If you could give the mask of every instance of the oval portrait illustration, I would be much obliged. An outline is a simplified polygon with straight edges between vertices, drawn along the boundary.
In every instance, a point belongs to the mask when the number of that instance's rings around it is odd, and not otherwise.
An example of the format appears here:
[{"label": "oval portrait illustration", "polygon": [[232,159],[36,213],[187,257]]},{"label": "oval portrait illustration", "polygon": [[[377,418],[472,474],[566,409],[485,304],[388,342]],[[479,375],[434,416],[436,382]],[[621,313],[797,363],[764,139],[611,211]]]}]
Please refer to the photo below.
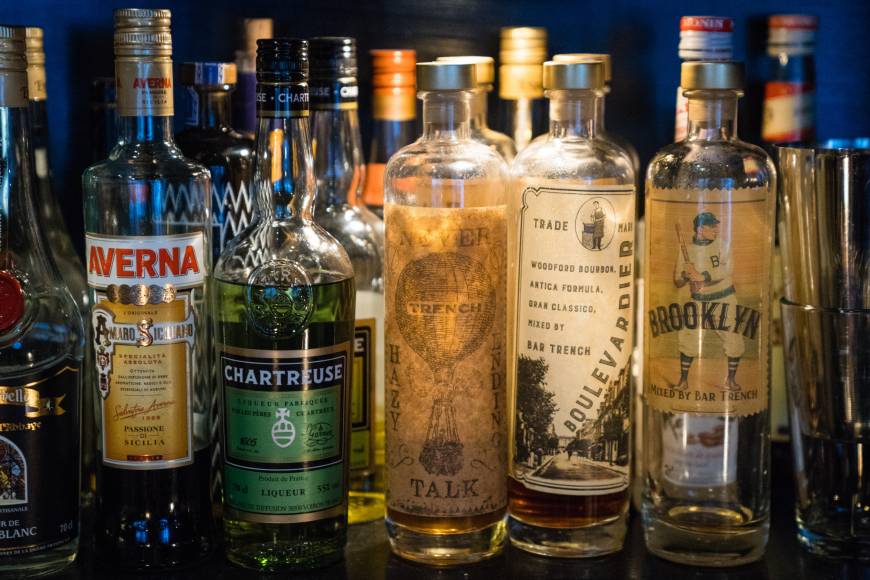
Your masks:
[{"label": "oval portrait illustration", "polygon": [[599,251],[606,249],[612,241],[615,230],[614,210],[610,201],[602,197],[593,197],[582,204],[575,218],[575,232],[582,246],[588,250]]}]

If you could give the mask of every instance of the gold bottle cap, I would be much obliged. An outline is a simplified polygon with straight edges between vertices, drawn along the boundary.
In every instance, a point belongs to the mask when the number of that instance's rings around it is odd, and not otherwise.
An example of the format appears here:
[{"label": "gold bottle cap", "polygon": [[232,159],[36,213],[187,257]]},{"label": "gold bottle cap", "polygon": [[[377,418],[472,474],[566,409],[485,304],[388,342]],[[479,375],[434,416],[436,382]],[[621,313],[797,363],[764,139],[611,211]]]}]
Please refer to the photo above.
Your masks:
[{"label": "gold bottle cap", "polygon": [[564,53],[553,55],[552,61],[556,63],[565,63],[590,61],[599,61],[604,63],[604,71],[605,83],[608,84],[612,81],[612,72],[611,55],[603,53]]},{"label": "gold bottle cap", "polygon": [[244,51],[255,54],[257,50],[257,39],[267,39],[273,37],[273,19],[269,18],[245,18],[243,21],[243,31]]},{"label": "gold bottle cap", "polygon": [[562,62],[548,61],[543,64],[543,88],[550,90],[602,90],[605,86],[605,66],[602,60],[588,60],[584,61]]},{"label": "gold bottle cap", "polygon": [[493,58],[486,56],[446,56],[446,57],[437,57],[436,62],[470,63],[475,67],[475,74],[478,85],[492,85],[495,81],[495,67]]},{"label": "gold bottle cap", "polygon": [[43,39],[43,29],[38,27],[28,27],[25,29],[26,57],[29,65],[45,65],[45,57]]},{"label": "gold bottle cap", "polygon": [[45,63],[46,59],[44,50],[43,37],[43,29],[38,27],[26,27],[25,32],[26,58],[27,64],[28,92],[28,98],[32,101],[37,101],[46,99],[46,80]]},{"label": "gold bottle cap", "polygon": [[25,43],[25,29],[20,27],[0,25],[0,71],[10,71],[21,72],[26,70]]},{"label": "gold bottle cap", "polygon": [[507,27],[501,29],[500,42],[500,64],[541,64],[547,59],[547,33],[545,28],[539,27]]},{"label": "gold bottle cap", "polygon": [[682,63],[681,70],[681,86],[683,90],[742,90],[744,83],[744,71],[742,63],[733,61],[721,62],[690,61]]},{"label": "gold bottle cap", "polygon": [[114,44],[116,56],[171,56],[172,50],[172,42],[170,28],[171,12],[167,9],[116,9],[114,13]]},{"label": "gold bottle cap", "polygon": [[422,91],[440,91],[471,90],[477,88],[474,65],[470,63],[436,62],[421,62],[416,64],[417,80],[417,90]]}]

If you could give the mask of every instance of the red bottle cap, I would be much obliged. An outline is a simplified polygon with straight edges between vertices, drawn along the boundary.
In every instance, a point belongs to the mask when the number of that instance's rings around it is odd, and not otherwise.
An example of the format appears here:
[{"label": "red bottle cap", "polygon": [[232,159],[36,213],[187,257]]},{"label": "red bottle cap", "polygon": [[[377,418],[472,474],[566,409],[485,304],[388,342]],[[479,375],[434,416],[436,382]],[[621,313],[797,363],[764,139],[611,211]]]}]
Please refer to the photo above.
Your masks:
[{"label": "red bottle cap", "polygon": [[733,32],[733,19],[728,17],[714,16],[683,16],[680,20],[680,31],[718,32]]},{"label": "red bottle cap", "polygon": [[0,333],[4,333],[20,322],[24,314],[25,300],[23,289],[21,283],[14,275],[7,271],[0,271]]},{"label": "red bottle cap", "polygon": [[818,27],[818,21],[817,16],[800,14],[778,14],[769,16],[769,28],[775,28],[795,30],[816,30]]}]

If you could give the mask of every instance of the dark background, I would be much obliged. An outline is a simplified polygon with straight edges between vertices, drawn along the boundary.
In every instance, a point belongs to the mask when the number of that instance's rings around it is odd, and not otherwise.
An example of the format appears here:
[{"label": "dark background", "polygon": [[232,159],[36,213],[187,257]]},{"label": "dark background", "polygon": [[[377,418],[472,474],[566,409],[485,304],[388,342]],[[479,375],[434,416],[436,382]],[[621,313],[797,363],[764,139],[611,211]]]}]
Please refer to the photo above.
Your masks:
[{"label": "dark background", "polygon": [[[686,3],[673,0],[301,0],[291,1],[243,0],[150,1],[0,0],[0,23],[44,27],[54,188],[63,208],[74,244],[83,245],[80,175],[91,159],[89,119],[89,85],[93,77],[113,75],[112,9],[118,7],[164,7],[172,9],[174,61],[233,59],[241,17],[274,17],[276,35],[307,37],[319,35],[351,35],[359,39],[362,128],[367,151],[369,100],[369,63],[365,53],[371,48],[416,48],[420,61],[451,54],[480,54],[497,56],[499,26],[536,25],[549,29],[549,52],[609,52],[614,56],[613,90],[608,100],[608,129],[634,142],[645,165],[656,149],[672,140],[675,97],[679,74],[677,51],[679,17],[683,14],[732,16],[735,20],[735,58],[747,61],[749,81],[740,114],[741,135],[744,140],[759,142],[763,81],[769,64],[765,52],[767,15],[783,11],[816,14],[821,24],[817,39],[817,121],[819,138],[870,136],[870,0],[695,0]],[[176,93],[176,114],[182,113],[182,100]]]}]

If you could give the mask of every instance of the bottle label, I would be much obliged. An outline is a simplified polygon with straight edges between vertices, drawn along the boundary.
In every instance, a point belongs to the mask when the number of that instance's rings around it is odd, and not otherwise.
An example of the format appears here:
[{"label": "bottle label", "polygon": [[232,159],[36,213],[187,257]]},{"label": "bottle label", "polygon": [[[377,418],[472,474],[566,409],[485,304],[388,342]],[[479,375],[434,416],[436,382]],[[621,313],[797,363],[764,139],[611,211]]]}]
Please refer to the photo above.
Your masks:
[{"label": "bottle label", "polygon": [[103,463],[117,468],[151,470],[189,465],[193,460],[191,400],[193,361],[198,321],[193,308],[194,294],[205,282],[204,237],[201,231],[177,235],[141,237],[114,237],[86,233],[86,251],[88,258],[88,284],[97,291],[92,316],[96,368],[101,407]]},{"label": "bottle label", "polygon": [[628,487],[630,458],[630,363],[634,323],[633,307],[635,192],[633,186],[581,185],[570,187],[530,184],[522,193],[518,239],[516,338],[516,395],[513,476],[529,488],[546,493],[596,495],[622,491]]},{"label": "bottle label", "polygon": [[665,415],[662,420],[664,425],[662,436],[662,473],[665,480],[678,486],[700,488],[721,486],[733,483],[737,480],[738,432],[737,418],[720,416],[677,413]]},{"label": "bottle label", "polygon": [[172,116],[174,112],[172,63],[170,58],[153,59],[116,60],[115,68],[117,109],[118,116]]},{"label": "bottle label", "polygon": [[815,132],[815,90],[813,84],[796,82],[768,82],[765,87],[764,112],[762,132],[762,139],[767,142],[787,142],[812,140]]},{"label": "bottle label", "polygon": [[[384,176],[386,164],[380,163],[370,163],[365,166],[366,174],[363,192],[363,201],[366,206],[373,207],[383,207],[384,203]],[[350,204],[356,200],[349,200]]]},{"label": "bottle label", "polygon": [[79,406],[80,366],[77,360],[66,359],[48,370],[13,380],[0,378],[0,492],[0,557],[18,556],[55,548],[69,542],[78,536],[79,474]]},{"label": "bottle label", "polygon": [[340,109],[343,110],[356,110],[358,107],[357,101],[358,95],[358,88],[356,79],[352,77],[317,83],[312,80],[310,88],[311,109],[330,110]]},{"label": "bottle label", "polygon": [[386,376],[388,508],[415,516],[464,517],[497,512],[506,506],[505,340],[506,304],[506,215],[504,206],[464,208],[426,208],[387,204],[386,211]]},{"label": "bottle label", "polygon": [[372,465],[375,446],[374,416],[375,404],[374,400],[375,348],[377,338],[375,334],[376,323],[375,319],[358,319],[355,323],[355,329],[351,407],[351,422],[352,426],[350,456],[350,469],[367,469]]},{"label": "bottle label", "polygon": [[645,341],[647,354],[644,383],[646,403],[659,411],[727,416],[747,416],[765,411],[769,404],[768,381],[771,246],[774,198],[766,189],[712,190],[653,189],[648,196],[647,222],[649,246],[647,250]]},{"label": "bottle label", "polygon": [[4,71],[3,76],[3,82],[0,82],[0,107],[19,108],[28,106],[28,88],[26,71]]},{"label": "bottle label", "polygon": [[688,99],[684,96],[682,87],[677,87],[676,108],[674,141],[677,142],[684,140],[687,136],[688,128]]},{"label": "bottle label", "polygon": [[256,107],[257,117],[264,118],[282,118],[305,117],[309,116],[309,94],[308,85],[304,83],[266,83],[258,82],[256,86]]},{"label": "bottle label", "polygon": [[311,521],[340,515],[345,497],[344,463],[346,456],[343,416],[349,377],[350,343],[346,342],[331,347],[289,351],[258,350],[221,346],[219,368],[222,377],[224,402],[225,500],[229,508],[243,513],[239,517],[247,522],[288,523]]},{"label": "bottle label", "polygon": [[212,254],[213,264],[216,263],[226,245],[253,221],[255,210],[255,204],[245,179],[241,179],[239,173],[229,173],[227,166],[209,166],[212,178],[211,182],[212,196]]}]

